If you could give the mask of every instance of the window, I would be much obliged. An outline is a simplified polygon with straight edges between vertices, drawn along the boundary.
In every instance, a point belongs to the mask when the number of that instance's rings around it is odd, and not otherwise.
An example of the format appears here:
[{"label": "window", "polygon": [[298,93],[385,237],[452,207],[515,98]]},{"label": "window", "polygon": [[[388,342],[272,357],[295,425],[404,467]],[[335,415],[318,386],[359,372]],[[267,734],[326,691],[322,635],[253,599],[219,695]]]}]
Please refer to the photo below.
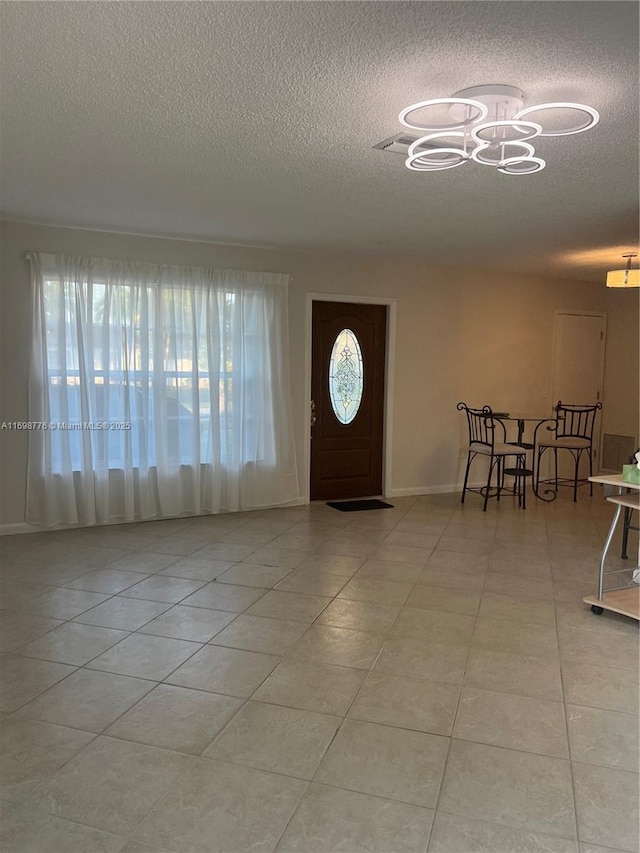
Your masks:
[{"label": "window", "polygon": [[362,397],[363,387],[363,363],[361,349],[355,333],[349,329],[343,329],[338,335],[332,348],[329,366],[329,391],[332,407],[336,418],[343,424],[347,425],[353,421],[358,411]]},{"label": "window", "polygon": [[[150,491],[156,515],[184,514],[184,506],[165,493],[198,488],[201,494],[187,500],[187,511],[203,511],[202,488],[211,493],[205,507],[237,509],[270,495],[271,505],[283,502],[276,488],[245,489],[248,470],[261,472],[294,471],[286,357],[286,277],[282,276],[41,255],[31,255],[34,278],[34,357],[32,366],[30,418],[49,425],[32,437],[31,470],[38,476],[37,503],[42,506],[42,480],[65,484],[75,501],[94,482],[106,482],[104,498],[109,505],[120,505],[125,517],[137,517],[136,503],[143,492]],[[119,499],[117,483],[130,481],[130,512]]]}]

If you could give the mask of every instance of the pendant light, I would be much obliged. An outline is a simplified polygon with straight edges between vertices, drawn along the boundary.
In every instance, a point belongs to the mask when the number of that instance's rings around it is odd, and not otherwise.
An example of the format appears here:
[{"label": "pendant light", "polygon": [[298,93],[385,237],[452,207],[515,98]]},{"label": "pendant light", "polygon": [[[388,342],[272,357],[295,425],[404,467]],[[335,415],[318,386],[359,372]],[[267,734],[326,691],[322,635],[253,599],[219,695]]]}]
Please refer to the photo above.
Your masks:
[{"label": "pendant light", "polygon": [[631,269],[631,264],[632,258],[637,258],[637,253],[625,253],[622,257],[627,259],[627,264],[625,269],[619,269],[607,272],[606,286],[609,287],[623,288],[640,287],[640,269]]}]

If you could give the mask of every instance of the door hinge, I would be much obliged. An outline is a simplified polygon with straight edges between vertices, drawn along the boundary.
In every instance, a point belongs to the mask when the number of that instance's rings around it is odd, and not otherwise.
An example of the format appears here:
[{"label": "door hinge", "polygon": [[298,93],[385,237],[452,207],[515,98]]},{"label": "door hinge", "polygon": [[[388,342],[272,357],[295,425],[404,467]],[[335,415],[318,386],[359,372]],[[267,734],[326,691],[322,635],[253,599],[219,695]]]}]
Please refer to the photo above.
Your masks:
[{"label": "door hinge", "polygon": [[310,405],[310,426],[313,427],[317,421],[316,410],[316,405],[314,400],[311,400]]}]

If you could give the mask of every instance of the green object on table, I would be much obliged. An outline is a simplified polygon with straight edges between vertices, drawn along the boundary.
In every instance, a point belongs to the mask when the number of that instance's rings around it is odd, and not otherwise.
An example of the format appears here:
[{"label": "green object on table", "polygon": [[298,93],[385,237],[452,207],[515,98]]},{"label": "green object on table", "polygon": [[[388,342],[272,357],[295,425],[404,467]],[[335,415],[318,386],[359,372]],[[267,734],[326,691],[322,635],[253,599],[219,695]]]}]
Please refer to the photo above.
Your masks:
[{"label": "green object on table", "polygon": [[627,464],[623,466],[622,479],[624,483],[625,482],[640,485],[640,469],[634,464]]}]

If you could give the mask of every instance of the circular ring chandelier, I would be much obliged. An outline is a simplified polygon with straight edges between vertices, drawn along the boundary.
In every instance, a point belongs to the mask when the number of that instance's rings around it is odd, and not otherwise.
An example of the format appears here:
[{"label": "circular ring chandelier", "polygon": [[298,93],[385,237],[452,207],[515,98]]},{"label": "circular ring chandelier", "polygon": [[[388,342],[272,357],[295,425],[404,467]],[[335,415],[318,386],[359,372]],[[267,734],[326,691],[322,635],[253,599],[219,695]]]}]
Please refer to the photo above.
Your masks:
[{"label": "circular ring chandelier", "polygon": [[[500,173],[510,175],[533,175],[546,167],[546,161],[538,156],[530,141],[539,137],[556,137],[582,133],[594,127],[599,122],[599,113],[591,106],[570,102],[554,102],[525,107],[524,93],[516,87],[500,84],[469,87],[456,93],[451,97],[426,100],[410,105],[400,112],[399,121],[406,127],[428,133],[411,143],[405,164],[410,170],[431,172],[450,169],[474,161],[479,164],[496,168]],[[417,112],[427,116],[434,108],[447,110],[453,121],[446,123],[419,122]],[[559,113],[563,119],[559,126],[548,123],[548,111],[555,111],[556,121]],[[434,140],[442,140],[442,146],[434,144]]]}]

